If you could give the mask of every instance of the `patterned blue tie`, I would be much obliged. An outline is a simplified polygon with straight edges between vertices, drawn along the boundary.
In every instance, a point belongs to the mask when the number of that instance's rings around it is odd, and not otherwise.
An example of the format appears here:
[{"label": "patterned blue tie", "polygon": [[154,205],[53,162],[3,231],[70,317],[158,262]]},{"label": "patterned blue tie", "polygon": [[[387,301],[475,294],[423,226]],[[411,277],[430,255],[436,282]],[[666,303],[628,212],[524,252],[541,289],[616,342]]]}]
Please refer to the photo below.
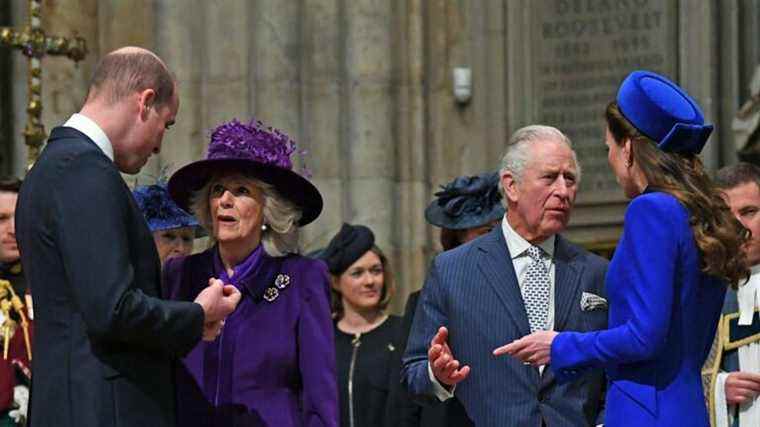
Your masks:
[{"label": "patterned blue tie", "polygon": [[543,259],[543,251],[538,247],[532,246],[526,250],[532,261],[526,272],[524,285],[522,287],[522,294],[529,322],[531,333],[540,330],[546,330],[549,310],[550,282],[549,272]]}]

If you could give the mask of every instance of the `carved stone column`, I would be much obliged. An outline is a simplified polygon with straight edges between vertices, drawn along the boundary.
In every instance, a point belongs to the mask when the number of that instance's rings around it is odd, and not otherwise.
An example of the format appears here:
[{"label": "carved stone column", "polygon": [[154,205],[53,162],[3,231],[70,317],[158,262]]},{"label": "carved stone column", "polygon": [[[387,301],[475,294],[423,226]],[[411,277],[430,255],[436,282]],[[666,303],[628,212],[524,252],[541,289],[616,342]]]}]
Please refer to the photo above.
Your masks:
[{"label": "carved stone column", "polygon": [[155,25],[155,44],[152,48],[167,64],[169,68],[176,76],[180,101],[178,116],[175,125],[165,133],[160,156],[145,168],[145,173],[155,174],[164,166],[170,167],[169,173],[190,162],[204,157],[208,137],[205,117],[204,113],[209,106],[203,86],[208,50],[205,46],[207,39],[207,32],[205,12],[206,2],[201,0],[190,0],[181,2],[153,2]]}]

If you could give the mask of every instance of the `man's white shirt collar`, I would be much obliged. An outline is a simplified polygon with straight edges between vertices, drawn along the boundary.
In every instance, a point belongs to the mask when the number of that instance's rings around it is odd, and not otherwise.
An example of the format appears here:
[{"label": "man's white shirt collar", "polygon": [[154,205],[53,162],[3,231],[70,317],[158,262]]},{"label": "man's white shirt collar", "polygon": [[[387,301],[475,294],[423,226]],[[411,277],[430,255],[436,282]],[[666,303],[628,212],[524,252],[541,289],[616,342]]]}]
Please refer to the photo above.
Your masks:
[{"label": "man's white shirt collar", "polygon": [[78,130],[92,140],[112,162],[114,159],[113,147],[108,137],[98,124],[91,119],[79,113],[75,113],[62,125],[65,127],[69,127]]},{"label": "man's white shirt collar", "polygon": [[738,288],[737,293],[737,297],[740,317],[738,323],[740,325],[751,325],[754,314],[755,307],[760,307],[760,265],[756,265],[751,268],[751,275],[748,282]]},{"label": "man's white shirt collar", "polygon": [[[507,220],[507,216],[505,215],[502,221],[502,230],[512,259],[525,255],[525,251],[533,245],[517,233],[511,226]],[[536,246],[540,247],[548,256],[549,258],[553,258],[555,247],[556,235],[552,235],[551,237],[545,240]]]}]

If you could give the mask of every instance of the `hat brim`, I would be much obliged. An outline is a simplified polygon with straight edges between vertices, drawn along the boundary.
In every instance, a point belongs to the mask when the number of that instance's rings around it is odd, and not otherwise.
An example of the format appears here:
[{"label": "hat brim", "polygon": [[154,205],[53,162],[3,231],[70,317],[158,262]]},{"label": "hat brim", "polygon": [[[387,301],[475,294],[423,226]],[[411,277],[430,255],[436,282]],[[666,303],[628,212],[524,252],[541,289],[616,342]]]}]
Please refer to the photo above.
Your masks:
[{"label": "hat brim", "polygon": [[171,230],[183,228],[192,228],[195,238],[207,237],[207,232],[201,225],[197,223],[190,224],[174,223],[169,224],[167,223],[163,223],[159,224],[148,221],[148,226],[151,232]]},{"label": "hat brim", "polygon": [[168,183],[169,194],[180,207],[188,211],[191,197],[195,192],[199,190],[215,175],[220,173],[239,172],[258,179],[275,187],[278,193],[296,205],[302,212],[301,218],[298,222],[299,226],[304,226],[314,221],[322,211],[323,205],[323,199],[316,187],[308,180],[295,172],[282,168],[246,159],[219,158],[200,160],[189,164],[179,169],[173,174]]},{"label": "hat brim", "polygon": [[505,208],[500,204],[495,204],[490,210],[482,212],[478,214],[464,214],[456,218],[454,218],[446,214],[437,202],[436,199],[428,205],[425,211],[425,218],[428,223],[438,227],[456,230],[461,230],[479,227],[500,219],[505,215]]}]

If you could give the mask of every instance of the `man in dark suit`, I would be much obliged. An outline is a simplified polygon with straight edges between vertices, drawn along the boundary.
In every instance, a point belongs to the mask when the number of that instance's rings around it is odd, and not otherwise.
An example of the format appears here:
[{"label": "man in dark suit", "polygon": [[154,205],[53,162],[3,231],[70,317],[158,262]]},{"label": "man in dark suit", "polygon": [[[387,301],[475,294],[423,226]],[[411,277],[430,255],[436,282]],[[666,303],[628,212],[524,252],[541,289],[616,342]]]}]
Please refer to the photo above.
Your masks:
[{"label": "man in dark suit", "polygon": [[128,46],[108,54],[99,63],[82,110],[52,132],[47,145],[22,186],[18,202],[16,228],[23,266],[35,299],[35,329],[30,419],[31,427],[60,426],[121,426],[158,427],[174,425],[173,361],[186,353],[201,339],[214,340],[223,324],[223,319],[234,310],[241,294],[214,278],[193,303],[160,300],[160,264],[151,233],[119,172],[137,173],[151,155],[159,152],[164,131],[174,122],[179,103],[175,82],[164,63],[153,52]]},{"label": "man in dark suit", "polygon": [[550,370],[523,364],[515,359],[497,358],[491,353],[498,347],[540,329],[588,331],[606,328],[607,315],[604,288],[606,261],[570,243],[558,234],[566,228],[580,179],[580,170],[568,138],[555,128],[544,126],[530,126],[519,130],[512,136],[502,161],[500,184],[508,207],[503,222],[488,234],[440,255],[435,259],[422,293],[404,358],[403,380],[410,391],[422,400],[445,400],[455,394],[476,426],[570,426],[593,425],[599,417],[603,378],[601,370],[573,383],[558,385]]}]

